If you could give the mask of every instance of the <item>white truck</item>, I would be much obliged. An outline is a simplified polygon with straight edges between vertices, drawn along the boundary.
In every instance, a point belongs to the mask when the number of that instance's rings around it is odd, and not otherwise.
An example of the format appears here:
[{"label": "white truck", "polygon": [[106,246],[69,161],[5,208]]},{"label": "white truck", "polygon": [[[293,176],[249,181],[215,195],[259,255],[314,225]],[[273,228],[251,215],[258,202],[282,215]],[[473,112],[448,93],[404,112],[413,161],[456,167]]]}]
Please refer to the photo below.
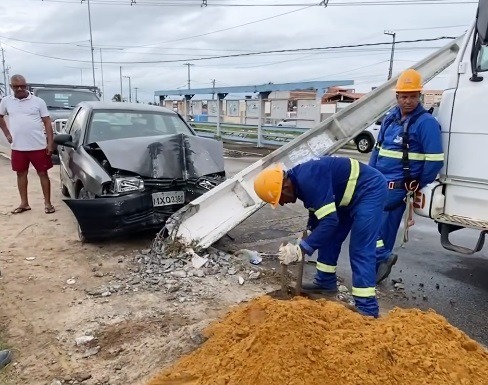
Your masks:
[{"label": "white truck", "polygon": [[[423,189],[416,198],[413,210],[419,215],[429,217],[438,223],[442,246],[446,249],[465,254],[470,254],[480,251],[484,245],[485,235],[488,231],[488,153],[486,149],[488,145],[488,112],[486,108],[488,101],[488,0],[480,0],[476,19],[465,35],[451,72],[447,88],[443,94],[437,116],[442,129],[443,142],[445,157],[444,166],[437,181]],[[472,249],[452,244],[449,239],[449,233],[465,228],[480,230],[478,242]]]},{"label": "white truck", "polygon": [[[437,117],[441,125],[444,145],[445,163],[438,180],[425,188],[416,197],[414,209],[418,215],[429,217],[438,223],[443,248],[470,255],[482,249],[488,228],[488,153],[484,149],[488,148],[487,104],[488,76],[484,79],[483,72],[488,72],[488,0],[479,0],[476,17],[466,33],[424,59],[413,66],[427,82],[453,64],[449,84],[443,95]],[[208,247],[264,205],[253,190],[253,180],[260,171],[278,162],[289,168],[308,160],[337,151],[392,108],[396,103],[393,89],[398,77],[396,76],[351,105],[328,118],[312,129],[268,155],[176,212],[168,221],[165,228],[169,235],[168,241],[176,240],[203,248]],[[464,228],[480,230],[479,240],[473,249],[454,245],[449,241],[449,233]]]}]

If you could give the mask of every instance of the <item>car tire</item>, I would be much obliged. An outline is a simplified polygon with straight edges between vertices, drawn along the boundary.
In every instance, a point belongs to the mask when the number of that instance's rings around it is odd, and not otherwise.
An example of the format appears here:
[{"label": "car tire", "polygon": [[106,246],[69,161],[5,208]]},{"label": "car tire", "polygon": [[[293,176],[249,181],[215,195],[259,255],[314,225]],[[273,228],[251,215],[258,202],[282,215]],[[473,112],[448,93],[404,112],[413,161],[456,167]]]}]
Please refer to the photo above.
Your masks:
[{"label": "car tire", "polygon": [[370,136],[365,134],[360,134],[355,140],[356,146],[358,151],[361,153],[368,153],[372,151],[374,145],[374,141],[373,140]]},{"label": "car tire", "polygon": [[[83,233],[79,224],[78,223],[77,228],[78,238],[82,244],[87,243],[89,243],[97,241],[97,239],[87,238],[84,233]],[[82,186],[79,190],[77,195],[77,199],[90,199],[90,192],[89,192]]]},{"label": "car tire", "polygon": [[62,176],[61,165],[60,167],[60,189],[62,196],[69,198],[70,196],[68,188],[63,184],[62,180]]}]

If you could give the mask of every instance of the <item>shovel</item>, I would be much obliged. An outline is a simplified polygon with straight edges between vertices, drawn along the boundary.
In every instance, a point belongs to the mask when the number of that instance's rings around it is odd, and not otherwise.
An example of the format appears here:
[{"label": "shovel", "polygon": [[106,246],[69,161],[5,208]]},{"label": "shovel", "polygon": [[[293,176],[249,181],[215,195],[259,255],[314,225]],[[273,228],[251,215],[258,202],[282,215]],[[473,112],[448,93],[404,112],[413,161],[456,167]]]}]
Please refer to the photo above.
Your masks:
[{"label": "shovel", "polygon": [[[305,262],[305,256],[302,256],[302,260],[299,262],[297,278],[295,289],[295,296],[297,296],[301,295],[301,291],[303,279],[303,274]],[[307,229],[303,231],[302,239],[306,238],[307,234]]]}]

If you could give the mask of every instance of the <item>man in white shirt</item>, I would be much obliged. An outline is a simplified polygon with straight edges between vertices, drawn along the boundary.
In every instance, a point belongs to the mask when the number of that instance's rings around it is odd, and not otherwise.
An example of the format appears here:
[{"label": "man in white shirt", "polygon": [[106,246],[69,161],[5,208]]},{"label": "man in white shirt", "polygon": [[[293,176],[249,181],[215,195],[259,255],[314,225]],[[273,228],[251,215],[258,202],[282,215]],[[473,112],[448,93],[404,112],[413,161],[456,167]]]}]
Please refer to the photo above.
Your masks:
[{"label": "man in white shirt", "polygon": [[[51,156],[54,149],[53,132],[49,115],[46,104],[42,99],[31,94],[27,89],[26,79],[21,75],[14,75],[11,79],[11,88],[15,94],[3,98],[0,104],[0,127],[11,146],[11,160],[12,168],[17,174],[17,180],[21,203],[12,213],[17,214],[30,210],[27,191],[28,180],[27,176],[30,163],[35,168],[39,176],[44,197],[46,214],[54,213],[55,209],[51,203],[51,188],[48,170],[53,167]],[[4,118],[8,114],[8,127]]]}]

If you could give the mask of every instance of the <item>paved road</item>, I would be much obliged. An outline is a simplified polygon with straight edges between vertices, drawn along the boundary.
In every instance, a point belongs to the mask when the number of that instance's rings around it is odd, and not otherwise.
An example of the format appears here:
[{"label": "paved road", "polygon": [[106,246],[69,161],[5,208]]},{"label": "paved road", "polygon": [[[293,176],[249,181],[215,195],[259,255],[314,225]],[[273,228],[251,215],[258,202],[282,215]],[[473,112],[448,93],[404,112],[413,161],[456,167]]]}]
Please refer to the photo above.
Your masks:
[{"label": "paved road", "polygon": [[[448,251],[441,247],[436,224],[429,219],[415,216],[416,224],[410,231],[410,240],[403,248],[398,249],[399,259],[390,278],[402,278],[406,291],[396,291],[390,279],[378,286],[382,299],[382,307],[386,309],[396,306],[420,308],[424,310],[431,308],[443,315],[452,323],[483,344],[488,345],[488,326],[486,319],[488,312],[488,248],[472,256],[465,256]],[[246,248],[255,249],[266,252],[275,253],[282,242],[292,239],[304,228],[308,214],[301,204],[293,204],[274,210],[268,207],[263,208],[234,229],[229,234],[235,240],[225,237],[218,243],[223,247],[228,247],[233,249]],[[348,239],[343,247],[339,263],[338,274],[346,279],[346,284],[350,285],[350,270],[348,256]],[[234,173],[252,163],[255,158],[242,158],[240,159],[227,159],[226,164],[229,174]],[[476,233],[469,230],[462,230],[452,238],[463,245],[474,246],[477,238]],[[314,272],[314,265],[307,265],[305,275],[310,280]],[[358,152],[346,152],[348,155],[358,157]],[[366,161],[366,156],[360,156],[359,160]]]},{"label": "paved road", "polygon": [[[379,289],[382,294],[382,308],[389,308],[393,306],[416,307],[427,310],[431,308],[443,315],[452,323],[466,332],[472,337],[488,346],[488,325],[485,320],[488,313],[488,248],[473,256],[464,256],[450,252],[442,248],[435,223],[426,218],[416,217],[416,225],[410,230],[410,240],[406,247],[399,250],[399,260],[390,278],[402,278],[405,286],[405,292],[395,290],[390,280],[380,285]],[[308,213],[301,204],[297,203],[274,210],[268,207],[263,208],[234,229],[228,234],[233,238],[225,237],[218,242],[219,246],[233,249],[246,248],[275,253],[282,242],[293,239],[305,228]],[[230,177],[254,162],[257,158],[253,156],[226,157],[226,169]],[[346,279],[346,283],[350,285],[350,270],[347,252],[348,239],[344,245],[339,263],[338,274]],[[468,230],[461,230],[460,234],[455,234],[454,239],[464,245],[475,245],[476,234]],[[367,157],[356,152],[345,150],[338,154],[357,157],[360,161],[367,161]],[[310,279],[314,272],[313,265],[308,265],[305,272],[306,279]],[[0,133],[0,142],[5,139]]]}]

